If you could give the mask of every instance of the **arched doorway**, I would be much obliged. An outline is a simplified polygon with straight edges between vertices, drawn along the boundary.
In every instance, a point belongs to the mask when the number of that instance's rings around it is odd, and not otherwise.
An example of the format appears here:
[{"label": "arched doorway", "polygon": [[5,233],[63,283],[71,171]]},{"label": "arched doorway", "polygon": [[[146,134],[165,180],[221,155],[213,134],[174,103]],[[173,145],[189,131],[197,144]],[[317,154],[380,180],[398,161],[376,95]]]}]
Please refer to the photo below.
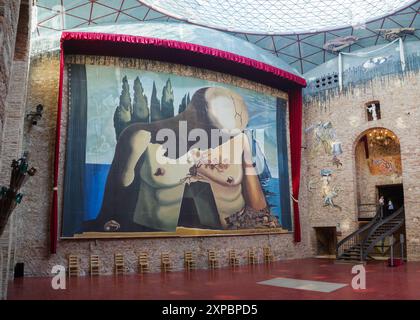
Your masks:
[{"label": "arched doorway", "polygon": [[[400,142],[396,134],[388,129],[379,127],[369,129],[362,133],[356,143],[355,150],[358,219],[360,227],[372,220],[378,210],[380,196],[384,197],[383,216],[385,218],[390,215],[404,205],[404,199],[401,157]],[[376,255],[389,256],[389,243],[386,241],[381,243],[375,251]],[[405,226],[401,230],[394,235],[396,242],[400,242],[400,234],[405,235]],[[401,246],[397,246],[397,250],[396,254],[401,254],[400,250]]]}]

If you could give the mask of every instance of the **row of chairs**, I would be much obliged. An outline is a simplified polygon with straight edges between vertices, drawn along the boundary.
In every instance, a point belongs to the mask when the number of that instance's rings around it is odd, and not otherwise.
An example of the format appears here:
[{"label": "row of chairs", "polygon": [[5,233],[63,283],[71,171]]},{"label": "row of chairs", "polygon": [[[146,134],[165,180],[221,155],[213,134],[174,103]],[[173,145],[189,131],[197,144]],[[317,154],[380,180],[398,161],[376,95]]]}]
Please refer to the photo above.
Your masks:
[{"label": "row of chairs", "polygon": [[[78,276],[80,273],[80,257],[76,255],[69,255],[68,260],[68,272],[69,276]],[[115,253],[114,258],[114,268],[115,274],[124,274],[126,270],[124,255],[121,253]],[[141,252],[138,257],[138,269],[139,273],[146,273],[150,271],[149,258],[148,254],[145,252]],[[89,263],[90,275],[99,275],[101,272],[101,267],[100,260],[98,255],[91,255]],[[196,260],[192,251],[186,251],[184,254],[184,266],[185,270],[190,271],[196,268]],[[173,266],[169,253],[161,253],[161,272],[168,272],[172,270]],[[210,269],[215,269],[220,266],[220,262],[215,250],[208,250],[208,265]],[[229,251],[228,257],[229,267],[236,268],[240,263],[236,250],[233,249]],[[253,248],[248,250],[248,264],[255,265],[259,262],[257,253],[255,249]],[[263,260],[266,264],[272,262],[274,257],[270,247],[263,247]]]}]

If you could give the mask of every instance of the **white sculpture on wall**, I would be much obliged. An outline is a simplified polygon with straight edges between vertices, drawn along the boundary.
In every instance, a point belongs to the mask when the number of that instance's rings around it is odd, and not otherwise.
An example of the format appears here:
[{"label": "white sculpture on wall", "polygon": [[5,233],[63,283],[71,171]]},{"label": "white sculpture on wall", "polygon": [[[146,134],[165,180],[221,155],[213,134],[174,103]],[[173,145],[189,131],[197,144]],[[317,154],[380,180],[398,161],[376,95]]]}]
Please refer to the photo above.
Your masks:
[{"label": "white sculpture on wall", "polygon": [[368,112],[372,115],[372,119],[376,121],[377,120],[378,120],[376,109],[376,105],[374,104],[372,104],[368,107],[367,108]]}]

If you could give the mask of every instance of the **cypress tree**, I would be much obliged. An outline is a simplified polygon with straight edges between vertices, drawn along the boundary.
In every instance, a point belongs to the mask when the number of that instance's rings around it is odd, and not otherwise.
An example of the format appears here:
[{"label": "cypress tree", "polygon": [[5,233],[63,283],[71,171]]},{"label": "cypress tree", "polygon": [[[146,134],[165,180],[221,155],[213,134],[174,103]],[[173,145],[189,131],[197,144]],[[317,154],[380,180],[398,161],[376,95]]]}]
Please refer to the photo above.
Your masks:
[{"label": "cypress tree", "polygon": [[187,95],[185,94],[180,105],[179,104],[178,114],[184,111],[185,111],[185,110],[187,106]]},{"label": "cypress tree", "polygon": [[123,130],[131,121],[132,110],[130,94],[129,90],[129,86],[126,75],[122,80],[122,89],[120,97],[120,102],[115,111],[113,121],[114,119],[114,125],[116,136],[117,141],[119,136]]},{"label": "cypress tree", "polygon": [[159,99],[157,97],[157,91],[156,87],[155,82],[153,82],[153,86],[151,100],[150,106],[151,114],[151,122],[158,121],[162,119],[161,111],[161,107]]},{"label": "cypress tree", "polygon": [[191,101],[189,92],[187,95],[187,104],[186,102],[187,106],[189,105]]},{"label": "cypress tree", "polygon": [[162,117],[163,119],[170,118],[174,116],[174,96],[173,89],[169,77],[162,91],[161,110]]},{"label": "cypress tree", "polygon": [[144,93],[144,89],[143,88],[140,80],[139,77],[135,77],[133,89],[134,89],[134,96],[133,107],[132,122],[139,122],[148,123],[149,121],[149,111],[147,97]]}]

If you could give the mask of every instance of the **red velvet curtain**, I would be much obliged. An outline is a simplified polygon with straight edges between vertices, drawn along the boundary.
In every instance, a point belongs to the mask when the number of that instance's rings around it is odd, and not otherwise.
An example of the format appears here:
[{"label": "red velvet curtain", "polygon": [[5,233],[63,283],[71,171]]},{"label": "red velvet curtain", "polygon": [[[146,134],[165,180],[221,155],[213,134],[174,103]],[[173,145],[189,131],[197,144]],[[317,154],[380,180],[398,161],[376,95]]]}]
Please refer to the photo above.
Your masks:
[{"label": "red velvet curtain", "polygon": [[[61,38],[61,44],[65,42],[70,44],[69,48],[84,51],[89,50],[89,54],[106,55],[116,55],[125,56],[130,55],[134,58],[139,53],[136,48],[144,49],[148,47],[160,48],[161,50],[168,49],[176,49],[184,54],[189,53],[199,54],[198,60],[206,57],[212,57],[217,58],[240,65],[251,67],[254,71],[259,70],[270,74],[279,81],[286,79],[289,85],[307,86],[304,78],[274,66],[243,56],[230,52],[210,47],[181,41],[163,39],[139,36],[127,35],[98,33],[80,32],[63,32]],[[116,43],[119,47],[114,47]],[[126,47],[129,43],[130,47]],[[83,54],[83,52],[78,53]]]},{"label": "red velvet curtain", "polygon": [[59,164],[60,145],[61,129],[62,98],[63,86],[64,60],[64,54],[62,40],[60,43],[60,55],[59,78],[59,87],[57,107],[56,130],[55,152],[54,157],[54,164],[53,187],[53,192],[52,207],[50,219],[50,253],[56,253],[57,248],[58,228],[58,186]]},{"label": "red velvet curtain", "polygon": [[293,212],[294,230],[294,238],[295,242],[301,242],[301,230],[300,225],[299,204],[298,202],[299,198],[300,178],[301,158],[302,128],[302,91],[301,87],[291,88],[288,92],[289,96],[289,120],[290,142],[292,181]]}]

